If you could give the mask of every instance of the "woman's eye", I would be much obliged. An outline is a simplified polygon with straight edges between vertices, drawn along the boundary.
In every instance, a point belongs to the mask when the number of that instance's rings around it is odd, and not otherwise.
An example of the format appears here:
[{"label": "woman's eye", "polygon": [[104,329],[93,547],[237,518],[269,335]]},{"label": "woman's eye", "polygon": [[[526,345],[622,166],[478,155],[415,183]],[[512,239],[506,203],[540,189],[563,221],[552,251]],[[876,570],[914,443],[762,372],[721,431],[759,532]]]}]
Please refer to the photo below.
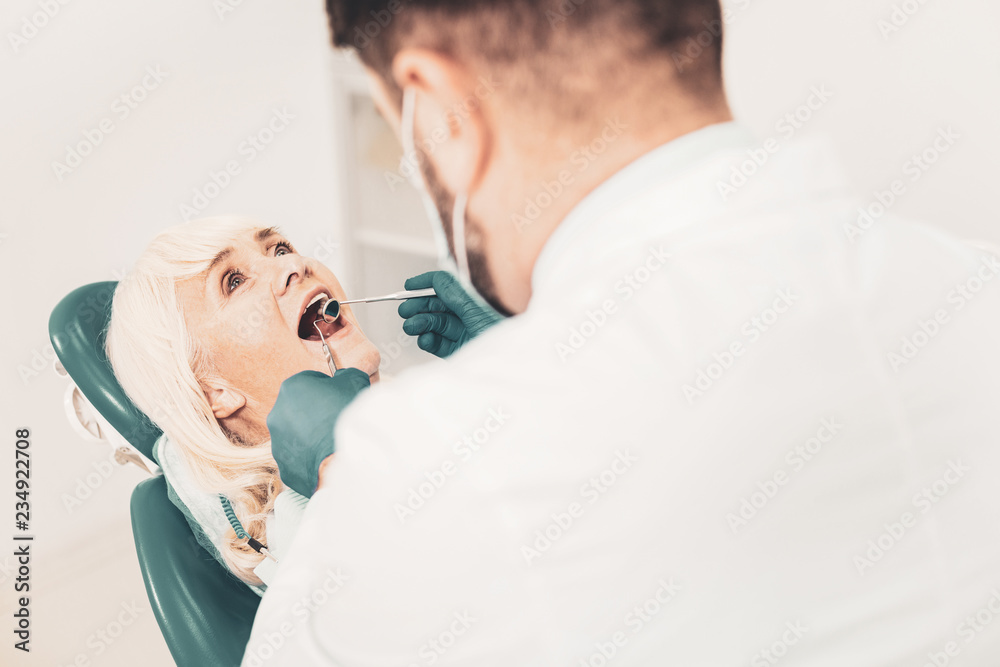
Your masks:
[{"label": "woman's eye", "polygon": [[242,274],[236,273],[232,273],[227,277],[226,284],[227,289],[230,293],[233,291],[245,282],[246,278]]},{"label": "woman's eye", "polygon": [[275,256],[284,256],[282,255],[293,253],[294,251],[289,244],[285,243],[280,243],[276,245]]}]

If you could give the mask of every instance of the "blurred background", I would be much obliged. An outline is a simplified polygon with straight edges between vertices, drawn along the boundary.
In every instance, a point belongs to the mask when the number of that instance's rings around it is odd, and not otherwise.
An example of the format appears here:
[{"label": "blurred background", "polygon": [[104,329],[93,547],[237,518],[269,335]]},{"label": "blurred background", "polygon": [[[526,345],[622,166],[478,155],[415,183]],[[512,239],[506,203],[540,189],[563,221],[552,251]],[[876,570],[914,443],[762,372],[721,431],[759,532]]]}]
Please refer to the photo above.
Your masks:
[{"label": "blurred background", "polygon": [[[351,294],[395,291],[405,278],[435,266],[436,248],[418,195],[395,175],[401,149],[370,103],[356,57],[330,49],[322,0],[19,0],[5,0],[2,12],[0,137],[0,270],[3,354],[0,379],[3,450],[0,479],[11,527],[0,534],[0,620],[2,665],[172,665],[147,600],[133,547],[128,506],[130,491],[147,473],[111,461],[111,449],[71,427],[65,404],[68,380],[55,373],[46,325],[57,301],[81,284],[118,278],[158,230],[188,218],[227,213],[245,214],[282,227],[299,249],[328,263]],[[915,0],[731,0],[727,7],[726,75],[734,113],[762,137],[832,136],[853,187],[866,202],[899,178],[910,184],[892,211],[926,221],[966,238],[1000,242],[995,176],[1000,172],[1000,95],[996,88],[1000,67],[1000,4],[986,0],[919,2]],[[32,652],[13,649],[14,577],[14,430],[26,426],[32,430]],[[392,374],[422,360],[420,351],[401,334],[394,304],[376,304],[358,311],[363,327],[383,353],[383,372]],[[914,162],[948,129],[959,137],[912,181]],[[235,162],[239,172],[225,178],[226,165]]]}]

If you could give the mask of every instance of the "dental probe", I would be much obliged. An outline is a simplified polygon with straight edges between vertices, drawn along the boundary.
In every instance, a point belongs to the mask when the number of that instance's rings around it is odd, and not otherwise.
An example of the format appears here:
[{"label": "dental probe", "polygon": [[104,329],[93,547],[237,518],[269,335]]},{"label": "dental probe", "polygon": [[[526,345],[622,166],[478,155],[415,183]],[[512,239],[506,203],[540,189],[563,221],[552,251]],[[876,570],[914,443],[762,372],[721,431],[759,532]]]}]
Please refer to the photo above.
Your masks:
[{"label": "dental probe", "polygon": [[373,302],[397,300],[404,300],[412,298],[432,296],[436,296],[436,291],[432,288],[416,290],[403,291],[381,296],[340,301],[330,298],[325,301],[321,307],[319,313],[327,323],[332,322],[339,318],[342,304],[366,303]]},{"label": "dental probe", "polygon": [[325,356],[332,374],[335,374],[337,370],[335,363],[332,356],[332,353],[318,325],[319,320],[315,320],[313,324],[319,334]]}]

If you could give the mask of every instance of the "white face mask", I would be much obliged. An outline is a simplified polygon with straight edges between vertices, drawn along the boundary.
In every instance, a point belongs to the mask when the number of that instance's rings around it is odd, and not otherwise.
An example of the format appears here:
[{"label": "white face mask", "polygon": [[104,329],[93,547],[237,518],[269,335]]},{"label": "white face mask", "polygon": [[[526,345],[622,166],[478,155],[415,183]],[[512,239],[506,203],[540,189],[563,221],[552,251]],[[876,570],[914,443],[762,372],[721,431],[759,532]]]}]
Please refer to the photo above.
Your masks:
[{"label": "white face mask", "polygon": [[[403,154],[400,165],[400,173],[407,174],[408,179],[421,194],[426,209],[432,221],[440,256],[447,257],[449,253],[443,223],[436,203],[430,194],[419,165],[414,138],[416,88],[409,87],[404,90],[402,110],[401,127]],[[455,259],[459,277],[467,286],[471,286],[465,238],[465,211],[468,197],[464,191],[456,193],[452,218],[452,222]]]}]

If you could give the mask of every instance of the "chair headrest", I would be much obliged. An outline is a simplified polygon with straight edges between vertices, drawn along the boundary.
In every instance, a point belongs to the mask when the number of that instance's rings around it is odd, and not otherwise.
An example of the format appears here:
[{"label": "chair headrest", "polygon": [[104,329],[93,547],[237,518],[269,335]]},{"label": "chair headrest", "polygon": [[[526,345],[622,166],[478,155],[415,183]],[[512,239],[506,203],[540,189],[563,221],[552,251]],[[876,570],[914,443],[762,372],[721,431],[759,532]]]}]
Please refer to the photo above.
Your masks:
[{"label": "chair headrest", "polygon": [[104,349],[106,330],[110,320],[112,299],[117,281],[105,281],[82,286],[73,291],[60,301],[51,314],[49,321],[49,334],[54,349],[64,368],[91,404],[125,439],[147,457],[155,461],[151,448],[162,432],[128,398],[115,376]]}]

